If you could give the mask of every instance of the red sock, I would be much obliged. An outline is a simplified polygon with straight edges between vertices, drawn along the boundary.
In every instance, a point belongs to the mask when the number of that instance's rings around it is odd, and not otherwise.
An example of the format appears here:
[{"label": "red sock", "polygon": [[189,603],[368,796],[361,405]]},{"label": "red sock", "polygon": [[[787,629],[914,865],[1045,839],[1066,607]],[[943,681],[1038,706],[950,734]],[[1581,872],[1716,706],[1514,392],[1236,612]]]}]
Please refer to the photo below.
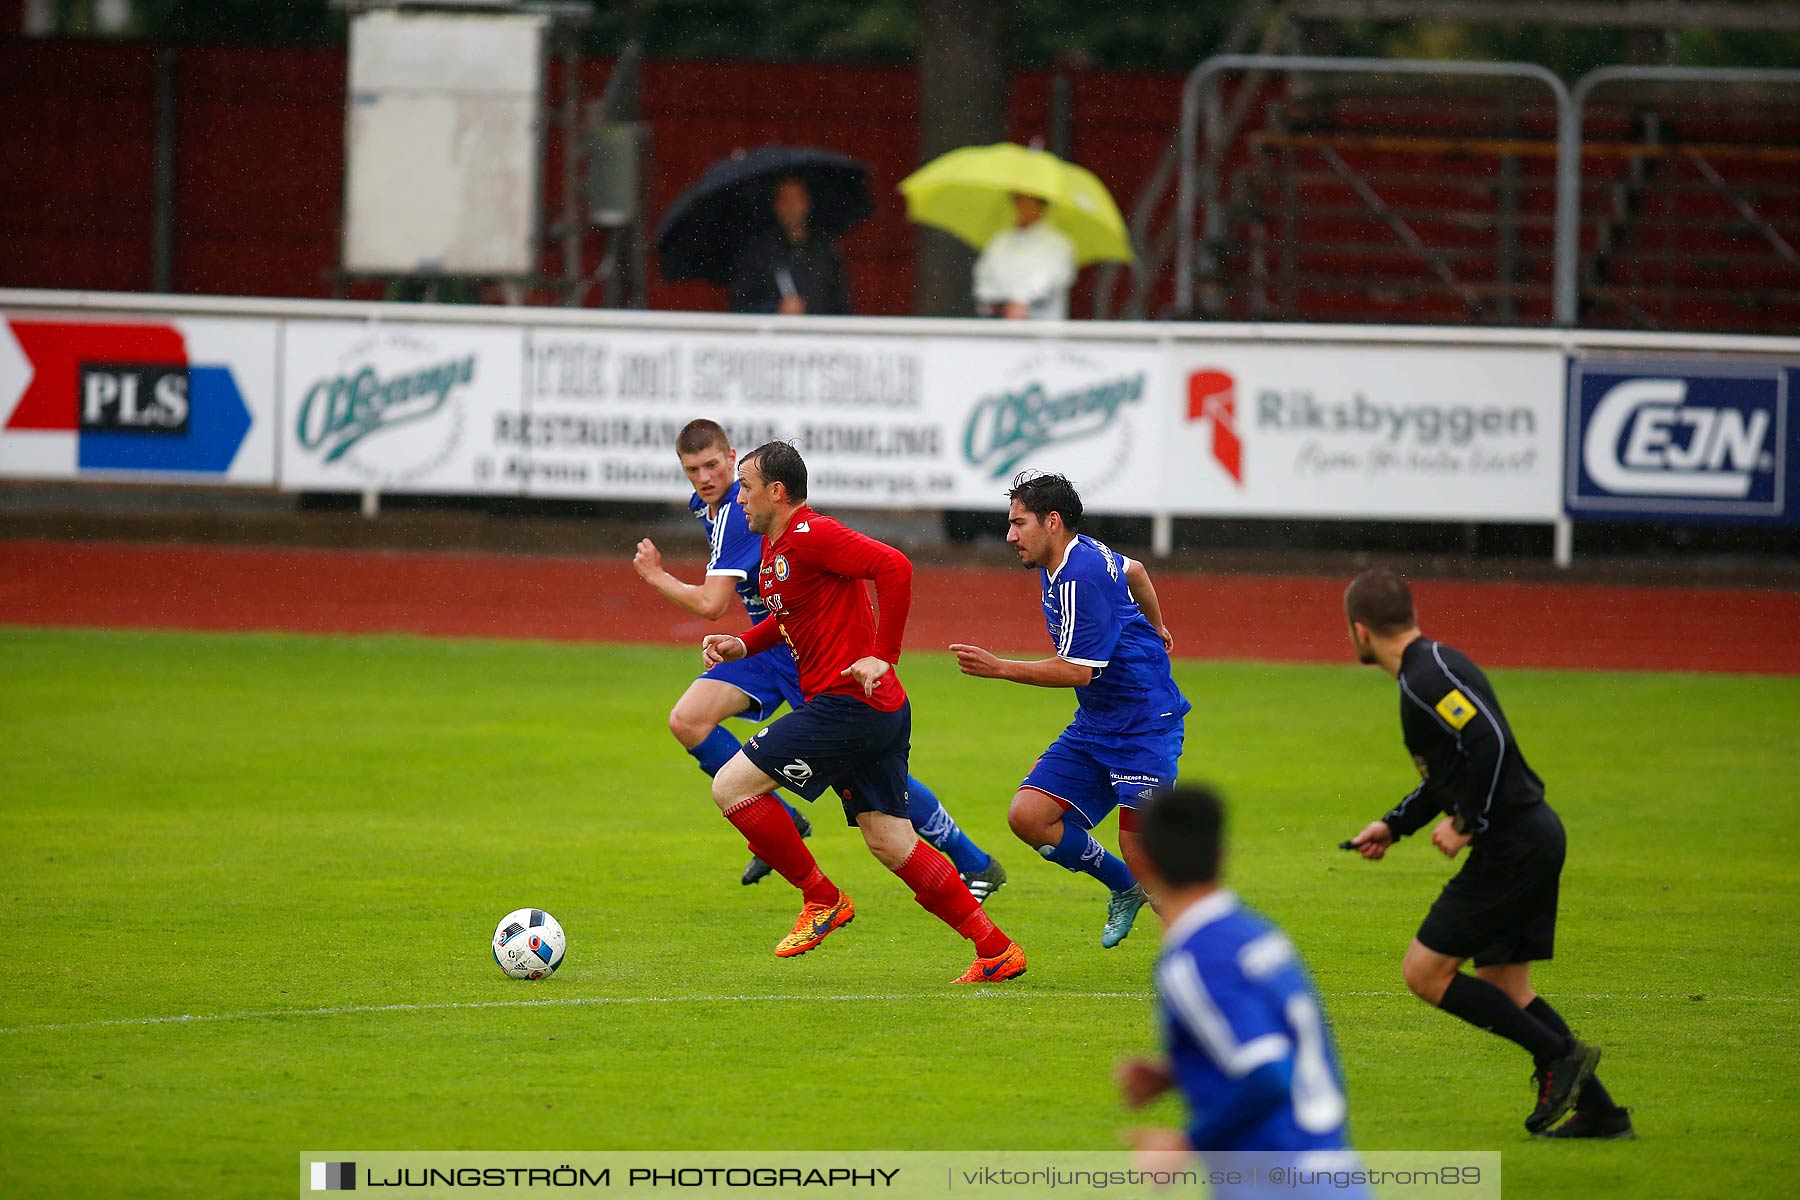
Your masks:
[{"label": "red sock", "polygon": [[946,857],[920,840],[894,873],[913,890],[915,901],[964,937],[974,941],[978,956],[989,957],[1004,953],[1011,940],[999,930],[981,908]]},{"label": "red sock", "polygon": [[978,956],[985,958],[991,958],[1003,953],[1011,943],[1010,937],[1000,930],[982,908],[978,906],[966,919],[955,927],[957,933],[974,942]]},{"label": "red sock", "polygon": [[838,889],[824,875],[805,845],[786,810],[772,794],[765,793],[745,799],[724,812],[725,817],[742,833],[753,852],[790,883],[801,890],[809,903],[834,904],[839,897]]}]

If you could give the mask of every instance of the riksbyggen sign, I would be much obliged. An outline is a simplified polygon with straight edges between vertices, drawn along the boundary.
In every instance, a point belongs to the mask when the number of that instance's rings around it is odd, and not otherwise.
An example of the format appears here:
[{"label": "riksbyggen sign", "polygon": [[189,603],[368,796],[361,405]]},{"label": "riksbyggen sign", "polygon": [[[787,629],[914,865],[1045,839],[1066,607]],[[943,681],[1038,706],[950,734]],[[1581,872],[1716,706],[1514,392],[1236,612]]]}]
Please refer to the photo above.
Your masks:
[{"label": "riksbyggen sign", "polygon": [[1561,442],[1560,352],[1555,349],[1248,345],[1223,344],[1176,349],[1166,474],[1171,510],[1179,513],[1438,520],[1548,520],[1560,513],[1558,490]]}]

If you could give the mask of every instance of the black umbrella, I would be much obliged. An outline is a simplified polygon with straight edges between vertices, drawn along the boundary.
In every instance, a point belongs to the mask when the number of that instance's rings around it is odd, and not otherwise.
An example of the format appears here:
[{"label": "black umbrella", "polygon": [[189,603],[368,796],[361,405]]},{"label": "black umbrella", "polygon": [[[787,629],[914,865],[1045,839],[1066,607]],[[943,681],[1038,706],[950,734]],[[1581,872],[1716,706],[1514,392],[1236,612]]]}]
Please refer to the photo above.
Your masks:
[{"label": "black umbrella", "polygon": [[874,211],[867,184],[868,167],[857,160],[816,148],[769,145],[716,162],[672,202],[654,235],[663,278],[668,281],[705,280],[729,286],[737,259],[747,238],[773,226],[771,200],[776,182],[793,175],[804,181],[811,195],[809,227],[816,235],[835,239]]}]

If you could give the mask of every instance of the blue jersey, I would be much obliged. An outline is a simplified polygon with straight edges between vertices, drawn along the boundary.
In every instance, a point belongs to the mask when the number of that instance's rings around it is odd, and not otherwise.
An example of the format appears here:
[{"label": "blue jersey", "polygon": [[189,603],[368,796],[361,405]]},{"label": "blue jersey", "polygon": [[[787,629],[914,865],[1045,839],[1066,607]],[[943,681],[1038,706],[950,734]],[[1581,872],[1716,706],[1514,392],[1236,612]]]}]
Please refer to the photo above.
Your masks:
[{"label": "blue jersey", "polygon": [[1200,1152],[1309,1152],[1347,1149],[1346,1102],[1341,1072],[1315,989],[1288,938],[1264,918],[1240,906],[1233,893],[1221,889],[1185,910],[1167,930],[1156,972],[1157,991],[1171,1067],[1189,1108],[1189,1139]]},{"label": "blue jersey", "polygon": [[696,493],[690,496],[689,509],[706,530],[710,547],[706,576],[731,576],[737,579],[735,587],[752,622],[759,622],[767,616],[767,609],[758,589],[758,573],[761,563],[763,538],[749,529],[743,509],[737,502],[740,484],[734,481],[721,500],[717,517],[709,516],[705,502]]},{"label": "blue jersey", "polygon": [[1166,727],[1177,722],[1192,708],[1173,681],[1170,662],[1158,631],[1151,626],[1132,597],[1125,575],[1129,561],[1088,535],[1076,535],[1056,569],[1042,571],[1043,603],[1046,624],[1059,658],[1094,669],[1091,683],[1076,690],[1079,705],[1074,729],[1106,734],[1135,732]]}]

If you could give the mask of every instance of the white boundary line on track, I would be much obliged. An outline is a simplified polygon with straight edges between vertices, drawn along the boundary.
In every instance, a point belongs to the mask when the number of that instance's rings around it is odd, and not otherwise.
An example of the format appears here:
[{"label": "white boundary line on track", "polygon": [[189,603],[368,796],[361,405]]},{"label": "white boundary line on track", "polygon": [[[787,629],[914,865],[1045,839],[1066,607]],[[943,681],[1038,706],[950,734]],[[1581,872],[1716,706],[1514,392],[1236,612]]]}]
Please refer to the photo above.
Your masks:
[{"label": "white boundary line on track", "polygon": [[[848,994],[689,995],[679,996],[584,996],[510,1000],[344,1006],[118,1018],[0,1027],[0,1035],[289,1018],[467,1010],[573,1007],[597,1005],[743,1003],[902,1002],[970,997],[977,999],[1004,997],[1020,1000],[1121,999],[1148,1001],[1154,998],[1151,992],[1060,992],[971,990],[959,992]],[[1699,994],[1704,998],[1697,1001],[1687,994],[1600,994],[1564,993],[1566,1000],[1695,1002],[1700,1003],[1796,1003],[1797,996],[1744,996]],[[1411,993],[1394,990],[1336,992],[1332,995],[1350,998],[1409,998]]]}]

